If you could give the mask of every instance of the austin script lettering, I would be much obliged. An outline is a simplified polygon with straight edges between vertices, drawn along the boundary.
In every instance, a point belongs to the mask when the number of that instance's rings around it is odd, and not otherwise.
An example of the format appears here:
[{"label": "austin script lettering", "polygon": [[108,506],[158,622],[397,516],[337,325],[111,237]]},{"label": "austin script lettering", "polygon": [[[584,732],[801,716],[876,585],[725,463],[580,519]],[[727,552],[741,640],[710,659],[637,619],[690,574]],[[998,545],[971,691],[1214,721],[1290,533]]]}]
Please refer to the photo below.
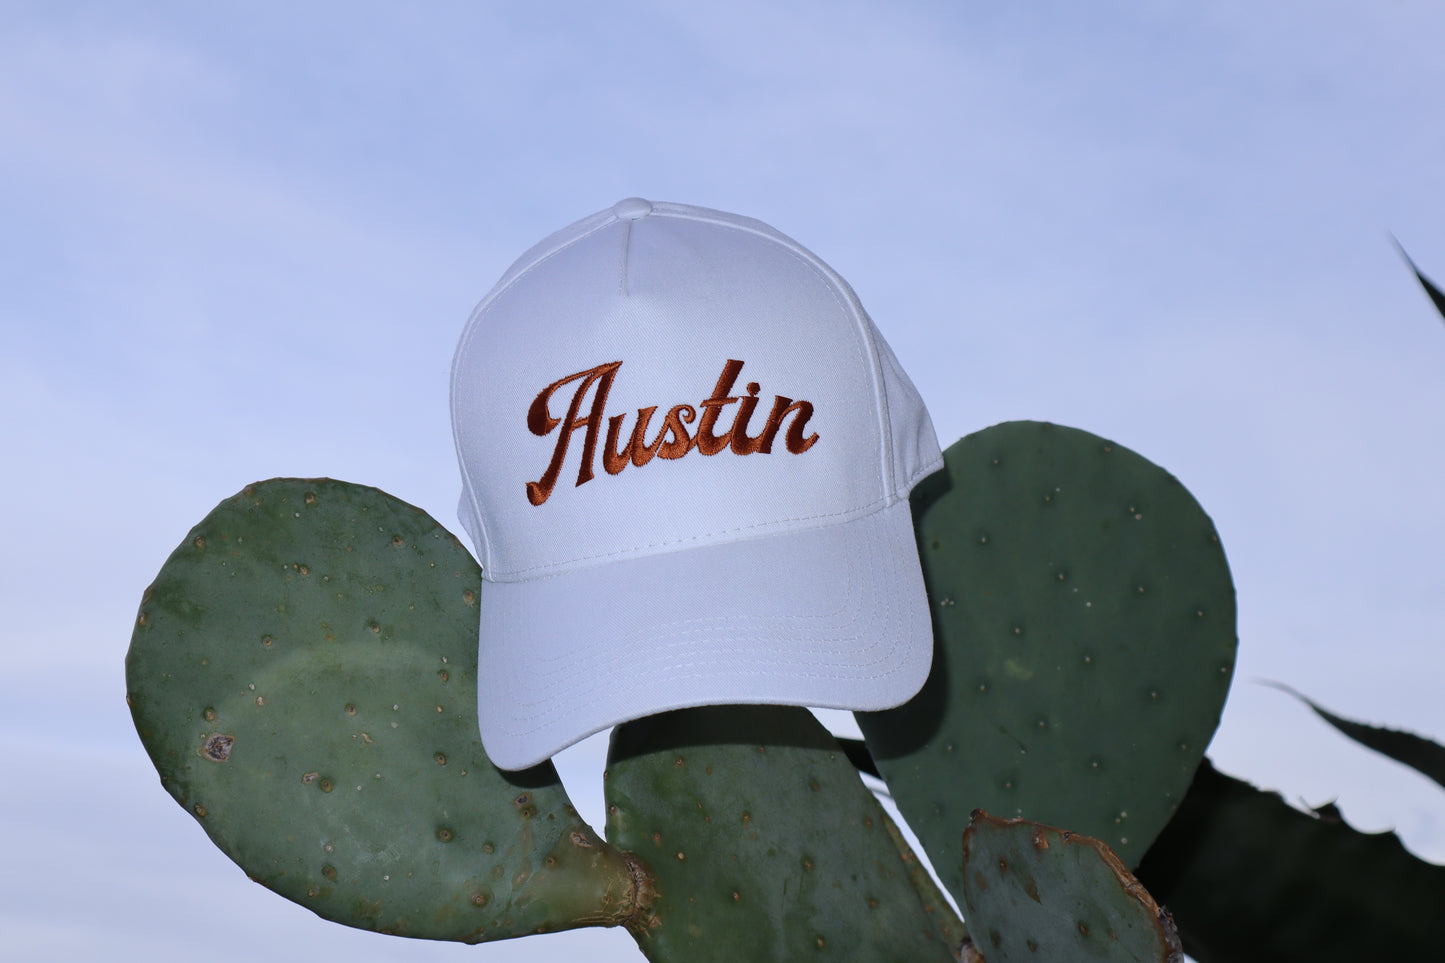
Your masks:
[{"label": "austin script lettering", "polygon": [[[678,403],[667,410],[650,442],[647,437],[657,406],[639,408],[631,433],[623,443],[624,414],[607,417],[605,439],[601,439],[606,401],[621,361],[610,362],[565,377],[544,388],[531,403],[526,419],[530,431],[539,437],[558,431],[554,453],[541,479],[525,484],[529,503],[540,506],[548,499],[561,471],[574,432],[585,431],[576,486],[593,479],[597,445],[602,441],[601,467],[610,475],[618,474],[629,464],[641,468],[654,458],[677,459],[694,450],[711,457],[727,449],[738,455],[770,453],[781,430],[786,451],[801,455],[818,441],[818,434],[803,435],[814,408],[811,402],[776,395],[764,425],[756,436],[747,433],[759,400],[759,383],[748,382],[745,394],[730,395],[744,361],[730,359],[725,363],[711,395],[697,406]],[[568,385],[575,385],[564,416],[553,417],[549,405],[555,392]],[[725,407],[738,403],[732,426],[723,433],[716,431]],[[792,415],[785,432],[782,424]],[[687,427],[696,422],[695,434]]]}]

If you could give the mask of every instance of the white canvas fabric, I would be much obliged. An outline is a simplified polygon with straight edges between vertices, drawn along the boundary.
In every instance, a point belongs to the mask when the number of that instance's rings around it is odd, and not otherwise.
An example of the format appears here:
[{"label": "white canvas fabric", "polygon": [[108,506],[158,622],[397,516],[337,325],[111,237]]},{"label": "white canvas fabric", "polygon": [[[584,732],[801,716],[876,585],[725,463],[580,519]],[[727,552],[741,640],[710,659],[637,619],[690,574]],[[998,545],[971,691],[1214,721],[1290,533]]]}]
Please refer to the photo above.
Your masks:
[{"label": "white canvas fabric", "polygon": [[847,284],[809,251],[761,222],[712,210],[632,198],[576,223],[524,253],[473,312],[455,354],[451,385],[452,421],[463,481],[460,516],[481,564],[478,710],[483,744],[493,763],[506,770],[531,766],[602,728],[665,710],[708,704],[786,704],[874,711],[900,704],[919,691],[929,672],[933,638],[907,499],[914,484],[943,464],[932,424],[920,397]]}]

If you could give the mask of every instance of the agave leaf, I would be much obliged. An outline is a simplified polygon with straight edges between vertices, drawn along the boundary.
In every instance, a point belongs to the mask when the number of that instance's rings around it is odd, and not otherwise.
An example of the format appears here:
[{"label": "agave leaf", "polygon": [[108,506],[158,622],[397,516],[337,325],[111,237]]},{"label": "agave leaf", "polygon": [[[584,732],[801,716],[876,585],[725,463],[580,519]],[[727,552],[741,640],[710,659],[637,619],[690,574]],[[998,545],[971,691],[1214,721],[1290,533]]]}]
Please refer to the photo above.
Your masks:
[{"label": "agave leaf", "polygon": [[875,762],[864,740],[844,737],[836,737],[838,742],[846,757],[861,773],[881,779],[881,775]]},{"label": "agave leaf", "polygon": [[1337,716],[1290,687],[1280,683],[1264,683],[1290,694],[1304,703],[1325,721],[1342,733],[1362,745],[1414,769],[1445,788],[1445,747],[1424,737],[1405,731],[1379,727]]},{"label": "agave leaf", "polygon": [[1365,834],[1338,819],[1292,809],[1280,797],[1218,772],[1205,759],[1177,813],[1149,850],[1135,874],[1153,896],[1171,910],[1187,953],[1199,963],[1354,963],[1364,960],[1439,960],[1439,917],[1445,902],[1445,868],[1422,861],[1407,851],[1393,833]]},{"label": "agave leaf", "polygon": [[1426,276],[1419,269],[1397,240],[1396,246],[1402,256],[1429,297],[1438,312],[1445,318],[1445,293]]}]

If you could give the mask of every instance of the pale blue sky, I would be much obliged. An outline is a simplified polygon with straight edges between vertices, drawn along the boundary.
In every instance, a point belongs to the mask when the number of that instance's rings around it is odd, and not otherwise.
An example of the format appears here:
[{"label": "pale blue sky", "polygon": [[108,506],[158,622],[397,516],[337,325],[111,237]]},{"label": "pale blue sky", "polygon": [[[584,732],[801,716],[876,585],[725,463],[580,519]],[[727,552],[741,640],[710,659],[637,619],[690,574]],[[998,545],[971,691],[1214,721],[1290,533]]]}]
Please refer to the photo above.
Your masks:
[{"label": "pale blue sky", "polygon": [[[1190,4],[1185,2],[580,4],[110,4],[8,1],[0,9],[0,442],[12,455],[2,486],[11,515],[0,591],[7,636],[0,686],[0,830],[7,842],[0,925],[14,960],[456,960],[639,959],[624,933],[594,931],[471,948],[395,941],[326,924],[245,880],[158,786],[124,709],[122,660],[139,594],[192,523],[249,481],[276,475],[327,475],[385,488],[453,526],[458,483],[445,406],[449,358],[469,310],[518,253],[551,231],[630,194],[717,207],[763,219],[812,248],[850,281],[929,403],[942,442],[1015,417],[1051,420],[1111,437],[1175,472],[1216,520],[1240,590],[1239,676],[1211,755],[1222,768],[1315,804],[1338,796],[1348,819],[1369,830],[1396,826],[1415,851],[1445,861],[1445,795],[1422,779],[1349,745],[1257,677],[1284,680],[1340,712],[1443,737],[1441,628],[1444,623],[1445,330],[1389,243],[1393,231],[1425,270],[1445,279],[1445,12],[1426,0]],[[592,819],[603,743],[592,739],[560,760],[569,788]]]}]

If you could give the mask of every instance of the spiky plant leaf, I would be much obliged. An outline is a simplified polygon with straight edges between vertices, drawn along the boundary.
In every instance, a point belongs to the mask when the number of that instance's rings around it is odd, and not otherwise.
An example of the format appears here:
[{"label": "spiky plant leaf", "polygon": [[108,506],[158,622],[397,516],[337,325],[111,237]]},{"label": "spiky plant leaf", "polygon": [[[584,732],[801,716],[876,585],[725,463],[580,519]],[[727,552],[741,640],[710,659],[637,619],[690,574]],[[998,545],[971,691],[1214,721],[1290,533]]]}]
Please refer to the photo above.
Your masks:
[{"label": "spiky plant leaf", "polygon": [[1290,694],[1305,704],[1321,718],[1343,734],[1362,745],[1413,769],[1445,788],[1445,747],[1429,739],[1410,732],[1372,725],[1348,719],[1330,712],[1299,692],[1284,684],[1272,682],[1268,684]]},{"label": "spiky plant leaf", "polygon": [[1221,773],[1204,760],[1180,808],[1143,860],[1136,874],[1156,899],[1171,909],[1186,951],[1199,963],[1358,963],[1363,960],[1432,960],[1440,958],[1440,913],[1445,904],[1445,867],[1428,863],[1409,853],[1393,833],[1362,834],[1334,816],[1302,812],[1288,806],[1277,793],[1266,792]]}]

